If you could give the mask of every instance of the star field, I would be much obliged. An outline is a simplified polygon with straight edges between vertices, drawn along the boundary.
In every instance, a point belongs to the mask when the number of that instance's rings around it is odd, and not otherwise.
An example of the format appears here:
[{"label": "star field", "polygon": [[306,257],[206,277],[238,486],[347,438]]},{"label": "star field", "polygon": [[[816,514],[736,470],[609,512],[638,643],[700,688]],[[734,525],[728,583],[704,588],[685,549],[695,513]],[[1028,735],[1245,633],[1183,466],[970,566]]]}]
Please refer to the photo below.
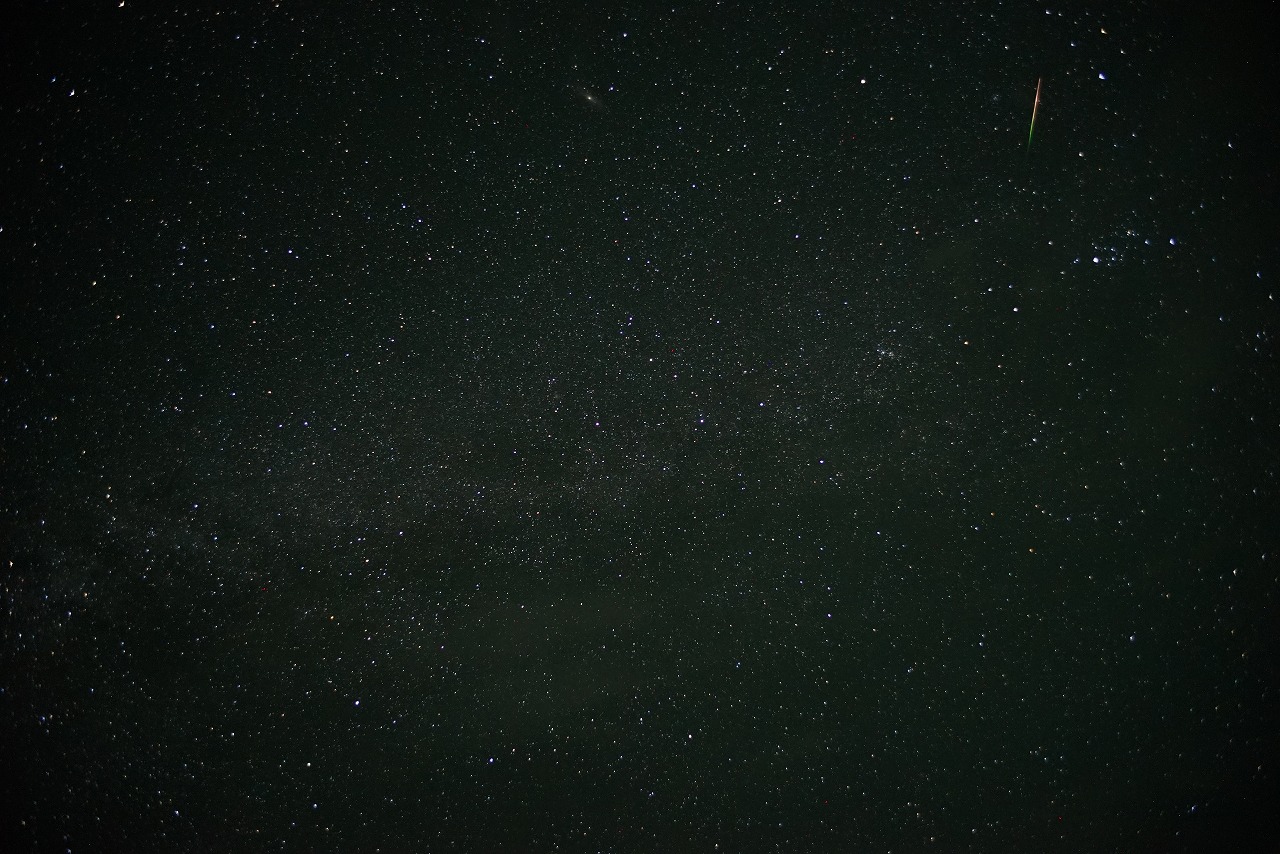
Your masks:
[{"label": "star field", "polygon": [[[0,753],[4,850],[605,851],[1264,851],[1277,802],[1276,533],[1277,126],[1265,75],[1273,32],[1250,12],[1134,2],[1092,11],[983,1],[803,10],[628,6],[337,9],[112,3],[82,8],[28,5],[3,50],[0,270],[5,283],[0,364]],[[1026,140],[1037,79],[1044,81],[1033,143]]]}]

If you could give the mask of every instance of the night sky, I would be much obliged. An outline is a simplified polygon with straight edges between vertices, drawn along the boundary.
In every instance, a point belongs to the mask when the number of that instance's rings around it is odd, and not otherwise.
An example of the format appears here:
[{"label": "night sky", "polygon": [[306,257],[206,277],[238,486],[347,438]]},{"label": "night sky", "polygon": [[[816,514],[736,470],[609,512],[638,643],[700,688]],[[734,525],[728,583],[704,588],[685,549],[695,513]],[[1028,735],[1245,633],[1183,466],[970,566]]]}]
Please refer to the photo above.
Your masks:
[{"label": "night sky", "polygon": [[1272,85],[1278,36],[1264,11],[1221,4],[955,2],[783,4],[403,4],[21,2],[0,35],[0,792],[3,851],[1272,851],[1280,790],[1280,371],[1280,124]]}]

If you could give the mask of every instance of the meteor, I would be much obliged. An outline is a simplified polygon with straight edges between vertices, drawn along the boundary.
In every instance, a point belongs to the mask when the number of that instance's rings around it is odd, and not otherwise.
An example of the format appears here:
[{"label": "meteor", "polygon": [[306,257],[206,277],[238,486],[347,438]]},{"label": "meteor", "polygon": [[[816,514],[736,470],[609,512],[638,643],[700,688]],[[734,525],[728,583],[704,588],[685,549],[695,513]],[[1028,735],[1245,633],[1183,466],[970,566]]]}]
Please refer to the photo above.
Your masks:
[{"label": "meteor", "polygon": [[1040,102],[1042,78],[1038,78],[1029,133],[1027,143],[1027,148],[1028,154],[1034,133],[1034,127]]}]

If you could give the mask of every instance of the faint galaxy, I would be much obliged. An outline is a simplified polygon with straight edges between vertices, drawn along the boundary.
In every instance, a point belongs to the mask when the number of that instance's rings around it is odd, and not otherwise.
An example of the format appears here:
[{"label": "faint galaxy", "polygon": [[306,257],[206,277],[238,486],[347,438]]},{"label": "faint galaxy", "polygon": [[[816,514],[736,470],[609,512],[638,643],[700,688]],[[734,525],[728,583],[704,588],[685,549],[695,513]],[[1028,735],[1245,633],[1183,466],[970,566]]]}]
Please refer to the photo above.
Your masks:
[{"label": "faint galaxy", "polygon": [[1243,7],[1138,2],[1060,6],[976,1],[740,7],[696,4],[409,4],[393,7],[25,1],[0,38],[0,276],[0,593],[0,849],[7,851],[1272,851],[1280,793],[1277,330],[1280,208],[1272,19]]}]

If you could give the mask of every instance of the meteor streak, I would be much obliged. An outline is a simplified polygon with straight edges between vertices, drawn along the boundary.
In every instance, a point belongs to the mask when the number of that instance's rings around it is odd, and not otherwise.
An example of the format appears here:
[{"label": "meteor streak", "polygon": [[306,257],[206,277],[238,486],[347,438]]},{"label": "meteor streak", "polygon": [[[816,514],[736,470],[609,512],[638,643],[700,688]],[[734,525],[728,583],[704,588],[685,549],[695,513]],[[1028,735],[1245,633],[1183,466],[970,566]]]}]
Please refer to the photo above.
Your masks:
[{"label": "meteor streak", "polygon": [[1038,78],[1036,92],[1034,101],[1029,134],[1027,144],[1027,148],[1028,154],[1034,133],[1034,127],[1040,101],[1042,78]]}]

